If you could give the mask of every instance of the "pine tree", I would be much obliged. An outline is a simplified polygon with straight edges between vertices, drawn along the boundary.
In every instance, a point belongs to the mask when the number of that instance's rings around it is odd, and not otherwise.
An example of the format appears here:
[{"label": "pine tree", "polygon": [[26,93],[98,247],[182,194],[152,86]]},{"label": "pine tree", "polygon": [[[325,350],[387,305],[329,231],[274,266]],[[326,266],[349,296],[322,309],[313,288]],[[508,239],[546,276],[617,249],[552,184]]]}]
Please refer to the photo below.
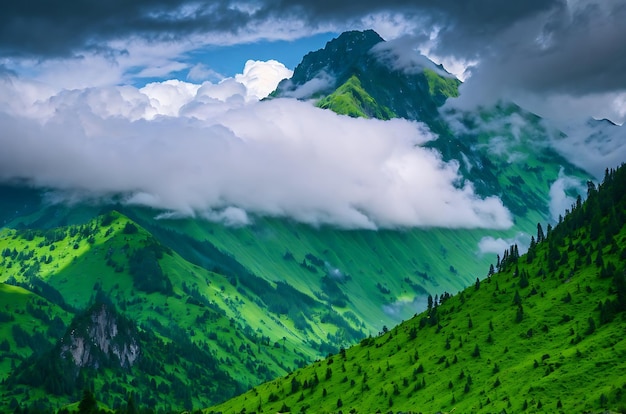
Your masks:
[{"label": "pine tree", "polygon": [[525,269],[521,271],[519,285],[522,289],[529,285],[529,280],[528,275],[526,270]]},{"label": "pine tree", "polygon": [[472,357],[480,357],[480,350],[478,344],[476,344],[474,349],[472,353]]},{"label": "pine tree", "polygon": [[93,393],[88,389],[83,390],[83,395],[78,407],[78,414],[91,414],[97,412],[97,402]]},{"label": "pine tree", "polygon": [[125,414],[138,414],[138,411],[135,405],[133,393],[131,392],[128,397],[127,402]]},{"label": "pine tree", "polygon": [[518,323],[522,321],[524,316],[524,312],[521,303],[518,307],[516,314],[515,322]]},{"label": "pine tree", "polygon": [[540,243],[544,241],[545,237],[541,223],[538,223],[537,226],[537,243]]}]

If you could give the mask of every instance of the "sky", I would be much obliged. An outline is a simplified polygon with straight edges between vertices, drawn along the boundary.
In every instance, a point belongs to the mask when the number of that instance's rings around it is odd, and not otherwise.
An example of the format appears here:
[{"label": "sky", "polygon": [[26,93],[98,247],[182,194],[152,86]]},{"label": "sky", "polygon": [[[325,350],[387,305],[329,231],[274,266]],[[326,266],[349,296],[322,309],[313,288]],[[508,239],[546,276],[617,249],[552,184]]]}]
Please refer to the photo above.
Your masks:
[{"label": "sky", "polygon": [[236,225],[250,223],[250,213],[289,217],[302,222],[356,228],[430,226],[507,228],[513,221],[498,197],[478,198],[470,183],[458,188],[458,164],[443,162],[440,156],[418,145],[436,137],[422,124],[403,120],[388,122],[350,119],[314,108],[310,103],[287,99],[259,102],[284,78],[288,78],[304,54],[320,48],[343,31],[374,29],[385,39],[401,45],[409,57],[422,53],[464,81],[460,96],[452,105],[465,109],[509,99],[546,118],[568,136],[554,145],[573,162],[599,176],[605,167],[625,161],[621,129],[588,122],[591,118],[608,119],[621,126],[626,116],[626,0],[536,0],[509,2],[490,0],[337,1],[315,0],[195,1],[185,0],[70,0],[55,4],[45,0],[27,0],[3,5],[0,22],[0,181],[24,179],[34,185],[60,190],[66,199],[99,198],[121,193],[127,202],[163,208],[165,216],[199,216]]}]

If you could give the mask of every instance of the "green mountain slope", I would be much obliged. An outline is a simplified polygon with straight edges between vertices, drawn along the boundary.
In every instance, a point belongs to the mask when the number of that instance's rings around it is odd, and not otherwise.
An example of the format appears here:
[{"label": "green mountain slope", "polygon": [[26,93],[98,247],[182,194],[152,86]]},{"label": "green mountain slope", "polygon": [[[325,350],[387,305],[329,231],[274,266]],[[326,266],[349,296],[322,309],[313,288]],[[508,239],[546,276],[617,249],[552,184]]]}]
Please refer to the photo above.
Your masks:
[{"label": "green mountain slope", "polygon": [[383,119],[391,119],[396,115],[386,107],[382,107],[362,88],[360,80],[356,76],[352,76],[344,84],[339,87],[331,94],[318,101],[316,105],[323,109],[329,109],[339,114],[355,117],[359,117]]},{"label": "green mountain slope", "polygon": [[[5,307],[0,327],[10,340],[2,342],[3,406],[37,403],[39,396],[54,405],[74,400],[86,384],[106,396],[101,399],[111,407],[119,406],[131,390],[137,394],[139,400],[156,407],[188,408],[206,405],[232,396],[258,383],[289,371],[318,355],[319,350],[310,347],[289,347],[285,345],[305,343],[303,333],[294,331],[279,313],[274,316],[268,313],[265,305],[243,294],[224,276],[189,263],[123,215],[112,212],[81,225],[42,230],[5,228],[0,231],[0,278]],[[57,350],[67,341],[66,327],[90,318],[89,309],[96,300],[104,300],[126,320],[133,320],[140,356],[132,367],[113,363],[70,367]],[[51,383],[37,381],[43,371],[52,379],[57,371],[59,380]],[[188,392],[192,381],[201,383],[202,393],[192,395]],[[286,300],[299,300],[284,286]],[[324,307],[314,303],[309,305],[312,311],[321,312]],[[338,329],[336,325],[326,324],[329,331]],[[88,336],[81,340],[86,343],[93,339]]]},{"label": "green mountain slope", "polygon": [[[353,78],[358,79],[361,88],[375,101],[378,108],[387,108],[380,118],[385,120],[389,110],[398,117],[423,121],[437,132],[441,130],[438,108],[451,96],[457,96],[460,82],[434,63],[425,61],[427,65],[420,71],[408,72],[396,69],[385,60],[385,50],[375,53],[373,48],[381,46],[385,41],[373,30],[346,32],[326,44],[325,48],[307,54],[295,69],[292,78],[282,81],[271,97],[294,96],[304,99],[312,99],[327,98]],[[319,78],[322,87],[303,95],[298,91],[304,85]],[[358,94],[350,99],[358,105]]]},{"label": "green mountain slope", "polygon": [[517,246],[507,249],[493,274],[457,295],[435,298],[426,311],[380,335],[365,339],[358,345],[254,389],[207,412],[355,412],[602,412],[607,409],[623,413],[626,408],[626,343],[623,333],[626,328],[626,193],[626,167],[608,173],[598,190],[591,184],[587,202],[575,204],[560,224],[553,229],[549,225],[546,236],[541,228],[527,255],[519,256]]},{"label": "green mountain slope", "polygon": [[34,354],[39,355],[46,351],[64,331],[71,318],[71,314],[52,302],[22,287],[0,283],[0,301],[1,305],[0,314],[0,352],[2,356],[0,360],[0,381],[6,380],[9,374],[21,361]]}]

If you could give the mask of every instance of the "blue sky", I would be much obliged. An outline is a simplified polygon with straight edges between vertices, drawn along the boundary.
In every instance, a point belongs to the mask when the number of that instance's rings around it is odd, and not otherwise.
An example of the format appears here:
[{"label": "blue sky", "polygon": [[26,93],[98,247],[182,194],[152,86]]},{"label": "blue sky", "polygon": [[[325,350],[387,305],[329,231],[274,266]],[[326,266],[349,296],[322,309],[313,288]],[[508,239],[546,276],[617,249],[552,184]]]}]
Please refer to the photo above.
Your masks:
[{"label": "blue sky", "polygon": [[247,43],[229,46],[210,46],[190,53],[191,61],[203,63],[217,72],[227,77],[231,77],[240,72],[248,59],[265,61],[273,59],[282,63],[292,71],[306,53],[323,48],[327,42],[336,37],[339,33],[322,33],[308,37],[304,37],[292,40],[261,41],[253,43]]},{"label": "blue sky", "polygon": [[[301,60],[306,53],[323,48],[327,42],[336,37],[340,33],[328,32],[298,38],[290,40],[267,40],[263,39],[253,42],[230,45],[208,45],[189,52],[181,59],[190,66],[158,77],[142,77],[136,78],[131,82],[136,86],[141,87],[147,83],[161,81],[174,78],[179,79],[185,79],[193,81],[204,80],[215,82],[225,78],[233,77],[242,71],[247,60],[256,60],[261,61],[276,60],[282,63],[288,68],[293,70]],[[211,70],[215,72],[212,76],[209,72],[204,79],[189,79],[190,68],[198,64],[203,65],[207,71]]]}]

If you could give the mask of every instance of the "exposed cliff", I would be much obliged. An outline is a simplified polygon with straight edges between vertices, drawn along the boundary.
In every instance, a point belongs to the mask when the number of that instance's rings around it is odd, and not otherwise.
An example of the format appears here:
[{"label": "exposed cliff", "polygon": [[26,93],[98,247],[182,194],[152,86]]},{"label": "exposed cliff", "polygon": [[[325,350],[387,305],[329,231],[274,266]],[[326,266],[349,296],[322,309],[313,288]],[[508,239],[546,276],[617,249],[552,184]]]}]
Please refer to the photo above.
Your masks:
[{"label": "exposed cliff", "polygon": [[96,304],[89,309],[84,317],[75,321],[61,341],[61,358],[70,358],[76,366],[80,368],[87,367],[97,369],[103,366],[105,367],[118,366],[124,368],[129,368],[133,366],[140,356],[140,348],[134,327],[126,320],[120,317],[110,305],[102,304]]}]

